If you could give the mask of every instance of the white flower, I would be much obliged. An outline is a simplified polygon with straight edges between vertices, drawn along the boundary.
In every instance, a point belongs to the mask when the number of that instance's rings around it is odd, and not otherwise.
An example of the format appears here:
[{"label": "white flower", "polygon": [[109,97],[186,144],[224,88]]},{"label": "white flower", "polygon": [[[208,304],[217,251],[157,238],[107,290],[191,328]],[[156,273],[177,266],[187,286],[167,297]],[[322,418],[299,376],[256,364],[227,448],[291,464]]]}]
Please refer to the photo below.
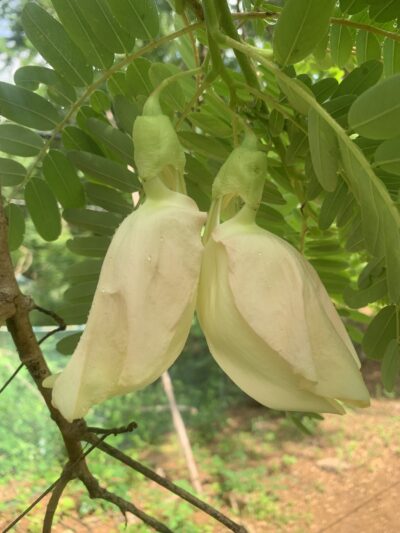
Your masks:
[{"label": "white flower", "polygon": [[147,199],[141,207],[125,219],[115,233],[105,258],[85,330],[73,355],[66,367],[55,379],[52,397],[53,403],[68,421],[84,416],[91,406],[112,397],[140,389],[157,379],[174,361],[181,351],[187,338],[193,318],[202,252],[200,233],[205,218],[193,201],[186,196],[170,191],[156,178],[146,184]]},{"label": "white flower", "polygon": [[343,408],[337,400],[356,406],[368,406],[369,396],[359,370],[360,365],[357,355],[338,315],[314,269],[290,244],[254,224],[255,211],[245,205],[235,217],[215,227],[204,249],[198,296],[197,313],[211,352],[218,363],[236,384],[250,396],[270,408],[286,410],[343,413]]}]

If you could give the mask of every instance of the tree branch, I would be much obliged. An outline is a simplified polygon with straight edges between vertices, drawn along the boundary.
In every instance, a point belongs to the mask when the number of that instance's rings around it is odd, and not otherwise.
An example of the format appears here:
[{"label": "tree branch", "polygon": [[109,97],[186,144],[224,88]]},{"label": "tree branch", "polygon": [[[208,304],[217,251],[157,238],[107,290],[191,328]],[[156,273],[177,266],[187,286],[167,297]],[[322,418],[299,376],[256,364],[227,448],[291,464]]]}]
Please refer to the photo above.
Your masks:
[{"label": "tree branch", "polygon": [[52,526],[54,517],[56,511],[61,497],[64,490],[72,478],[71,477],[71,472],[65,467],[61,476],[54,486],[53,483],[53,489],[51,497],[47,505],[43,526],[43,533],[51,533]]},{"label": "tree branch", "polygon": [[99,438],[88,432],[82,439],[92,444],[97,444],[98,449],[121,462],[134,470],[180,497],[226,526],[230,530],[236,533],[246,533],[247,529],[236,523],[215,508],[198,498],[189,492],[163,477],[144,465],[128,456],[114,447],[104,442],[99,442]]},{"label": "tree branch", "polygon": [[97,480],[89,471],[84,471],[79,477],[79,478],[85,486],[91,498],[96,499],[101,499],[109,502],[117,506],[125,517],[127,512],[129,512],[139,518],[145,523],[151,527],[156,531],[163,533],[174,533],[169,528],[157,520],[141,510],[132,503],[127,501],[104,488],[100,486],[99,482]]}]

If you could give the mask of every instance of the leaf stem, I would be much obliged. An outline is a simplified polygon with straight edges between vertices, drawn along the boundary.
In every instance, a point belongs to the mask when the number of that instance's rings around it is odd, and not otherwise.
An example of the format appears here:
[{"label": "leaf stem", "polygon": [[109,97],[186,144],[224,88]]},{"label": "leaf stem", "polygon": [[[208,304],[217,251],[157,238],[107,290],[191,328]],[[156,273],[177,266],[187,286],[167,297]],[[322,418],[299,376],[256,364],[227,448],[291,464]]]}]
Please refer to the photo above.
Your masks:
[{"label": "leaf stem", "polygon": [[[237,30],[233,21],[232,15],[226,0],[216,0],[216,5],[220,15],[220,22],[223,29],[229,37],[239,42],[241,40]],[[255,69],[246,54],[238,50],[234,49],[234,52],[240,67],[247,82],[251,86],[259,90],[260,86]]]}]

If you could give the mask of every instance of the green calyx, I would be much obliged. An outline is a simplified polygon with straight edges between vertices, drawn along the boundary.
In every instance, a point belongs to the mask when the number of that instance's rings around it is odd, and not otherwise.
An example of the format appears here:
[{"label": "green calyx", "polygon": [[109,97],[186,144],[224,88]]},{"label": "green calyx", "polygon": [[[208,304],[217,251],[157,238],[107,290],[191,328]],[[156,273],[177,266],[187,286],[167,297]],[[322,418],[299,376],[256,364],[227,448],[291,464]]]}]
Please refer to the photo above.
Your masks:
[{"label": "green calyx", "polygon": [[136,119],[133,129],[133,140],[135,148],[135,164],[141,180],[144,183],[157,177],[161,178],[167,187],[178,192],[185,192],[184,175],[185,155],[175,130],[168,116],[163,114],[157,96],[153,95],[147,101],[143,110],[143,114]]},{"label": "green calyx", "polygon": [[252,209],[256,211],[261,201],[267,168],[267,158],[265,153],[257,149],[257,139],[253,133],[248,132],[245,137],[241,145],[232,152],[221,168],[216,177],[214,182],[212,191],[213,199],[222,198],[226,196],[238,196]]}]

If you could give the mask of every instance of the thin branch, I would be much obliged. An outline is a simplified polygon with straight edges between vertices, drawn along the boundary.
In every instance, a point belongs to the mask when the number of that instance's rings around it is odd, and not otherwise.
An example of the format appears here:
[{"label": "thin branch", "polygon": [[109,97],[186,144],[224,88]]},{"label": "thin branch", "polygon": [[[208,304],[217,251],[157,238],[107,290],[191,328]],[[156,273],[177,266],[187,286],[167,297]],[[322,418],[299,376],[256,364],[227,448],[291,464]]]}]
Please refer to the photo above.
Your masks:
[{"label": "thin branch", "polygon": [[[66,325],[63,319],[55,313],[51,311],[46,310],[40,307],[35,304],[31,309],[36,309],[43,313],[53,317],[59,324],[59,326],[45,335],[38,341],[38,345],[40,345],[51,336],[58,332],[66,329]],[[21,363],[0,389],[0,395],[4,391],[13,380],[19,373],[21,369],[25,366],[24,363]]]},{"label": "thin branch", "polygon": [[[349,19],[334,17],[330,19],[331,24],[347,26],[384,36],[390,39],[400,42],[400,34],[367,24],[354,21]],[[246,12],[244,13],[232,13],[232,17],[237,20],[263,19],[276,17],[280,14],[277,12]]]},{"label": "thin branch", "polygon": [[11,376],[10,376],[1,388],[0,390],[0,394],[2,393],[13,380],[18,374],[23,367],[24,367],[24,363],[21,363]]},{"label": "thin branch", "polygon": [[10,530],[24,517],[48,494],[54,489],[67,473],[72,476],[77,465],[86,457],[96,448],[101,444],[106,435],[100,438],[99,437],[98,442],[93,444],[84,452],[72,463],[67,463],[60,477],[56,480],[33,502],[10,524],[6,528],[3,532],[4,533],[8,532]]},{"label": "thin branch", "polygon": [[102,434],[107,436],[112,435],[116,436],[117,435],[125,433],[131,432],[138,427],[136,422],[132,421],[134,422],[129,423],[128,425],[117,428],[112,428],[110,429],[94,427],[88,426],[86,429],[88,432],[98,434]]},{"label": "thin branch", "polygon": [[68,484],[71,480],[71,473],[66,467],[61,476],[53,488],[52,494],[47,506],[43,524],[43,528],[42,533],[51,533],[52,526],[55,513],[57,509],[59,502],[64,490]]},{"label": "thin branch", "polygon": [[400,42],[400,34],[382,29],[380,28],[346,19],[338,18],[331,18],[330,20],[332,24],[348,26],[358,29],[364,30],[368,32],[373,33],[387,37],[390,39]]},{"label": "thin branch", "polygon": [[126,513],[129,512],[136,516],[153,529],[162,533],[174,533],[168,527],[156,519],[141,510],[133,504],[114,494],[102,487],[100,485],[96,479],[90,472],[86,471],[79,478],[85,486],[91,498],[96,499],[101,499],[109,502],[118,507],[126,519]]},{"label": "thin branch", "polygon": [[32,308],[30,309],[39,311],[41,313],[51,317],[57,323],[60,328],[64,329],[66,328],[66,324],[63,318],[58,315],[58,314],[51,310],[48,310],[40,306],[35,303],[33,303]]},{"label": "thin branch", "polygon": [[116,459],[151,480],[180,497],[226,526],[230,530],[236,533],[248,533],[245,527],[238,524],[212,506],[201,500],[189,492],[163,477],[157,474],[156,472],[131,458],[116,448],[104,442],[97,442],[100,440],[95,435],[88,433],[83,437],[85,441],[95,444],[96,443],[99,450]]}]

